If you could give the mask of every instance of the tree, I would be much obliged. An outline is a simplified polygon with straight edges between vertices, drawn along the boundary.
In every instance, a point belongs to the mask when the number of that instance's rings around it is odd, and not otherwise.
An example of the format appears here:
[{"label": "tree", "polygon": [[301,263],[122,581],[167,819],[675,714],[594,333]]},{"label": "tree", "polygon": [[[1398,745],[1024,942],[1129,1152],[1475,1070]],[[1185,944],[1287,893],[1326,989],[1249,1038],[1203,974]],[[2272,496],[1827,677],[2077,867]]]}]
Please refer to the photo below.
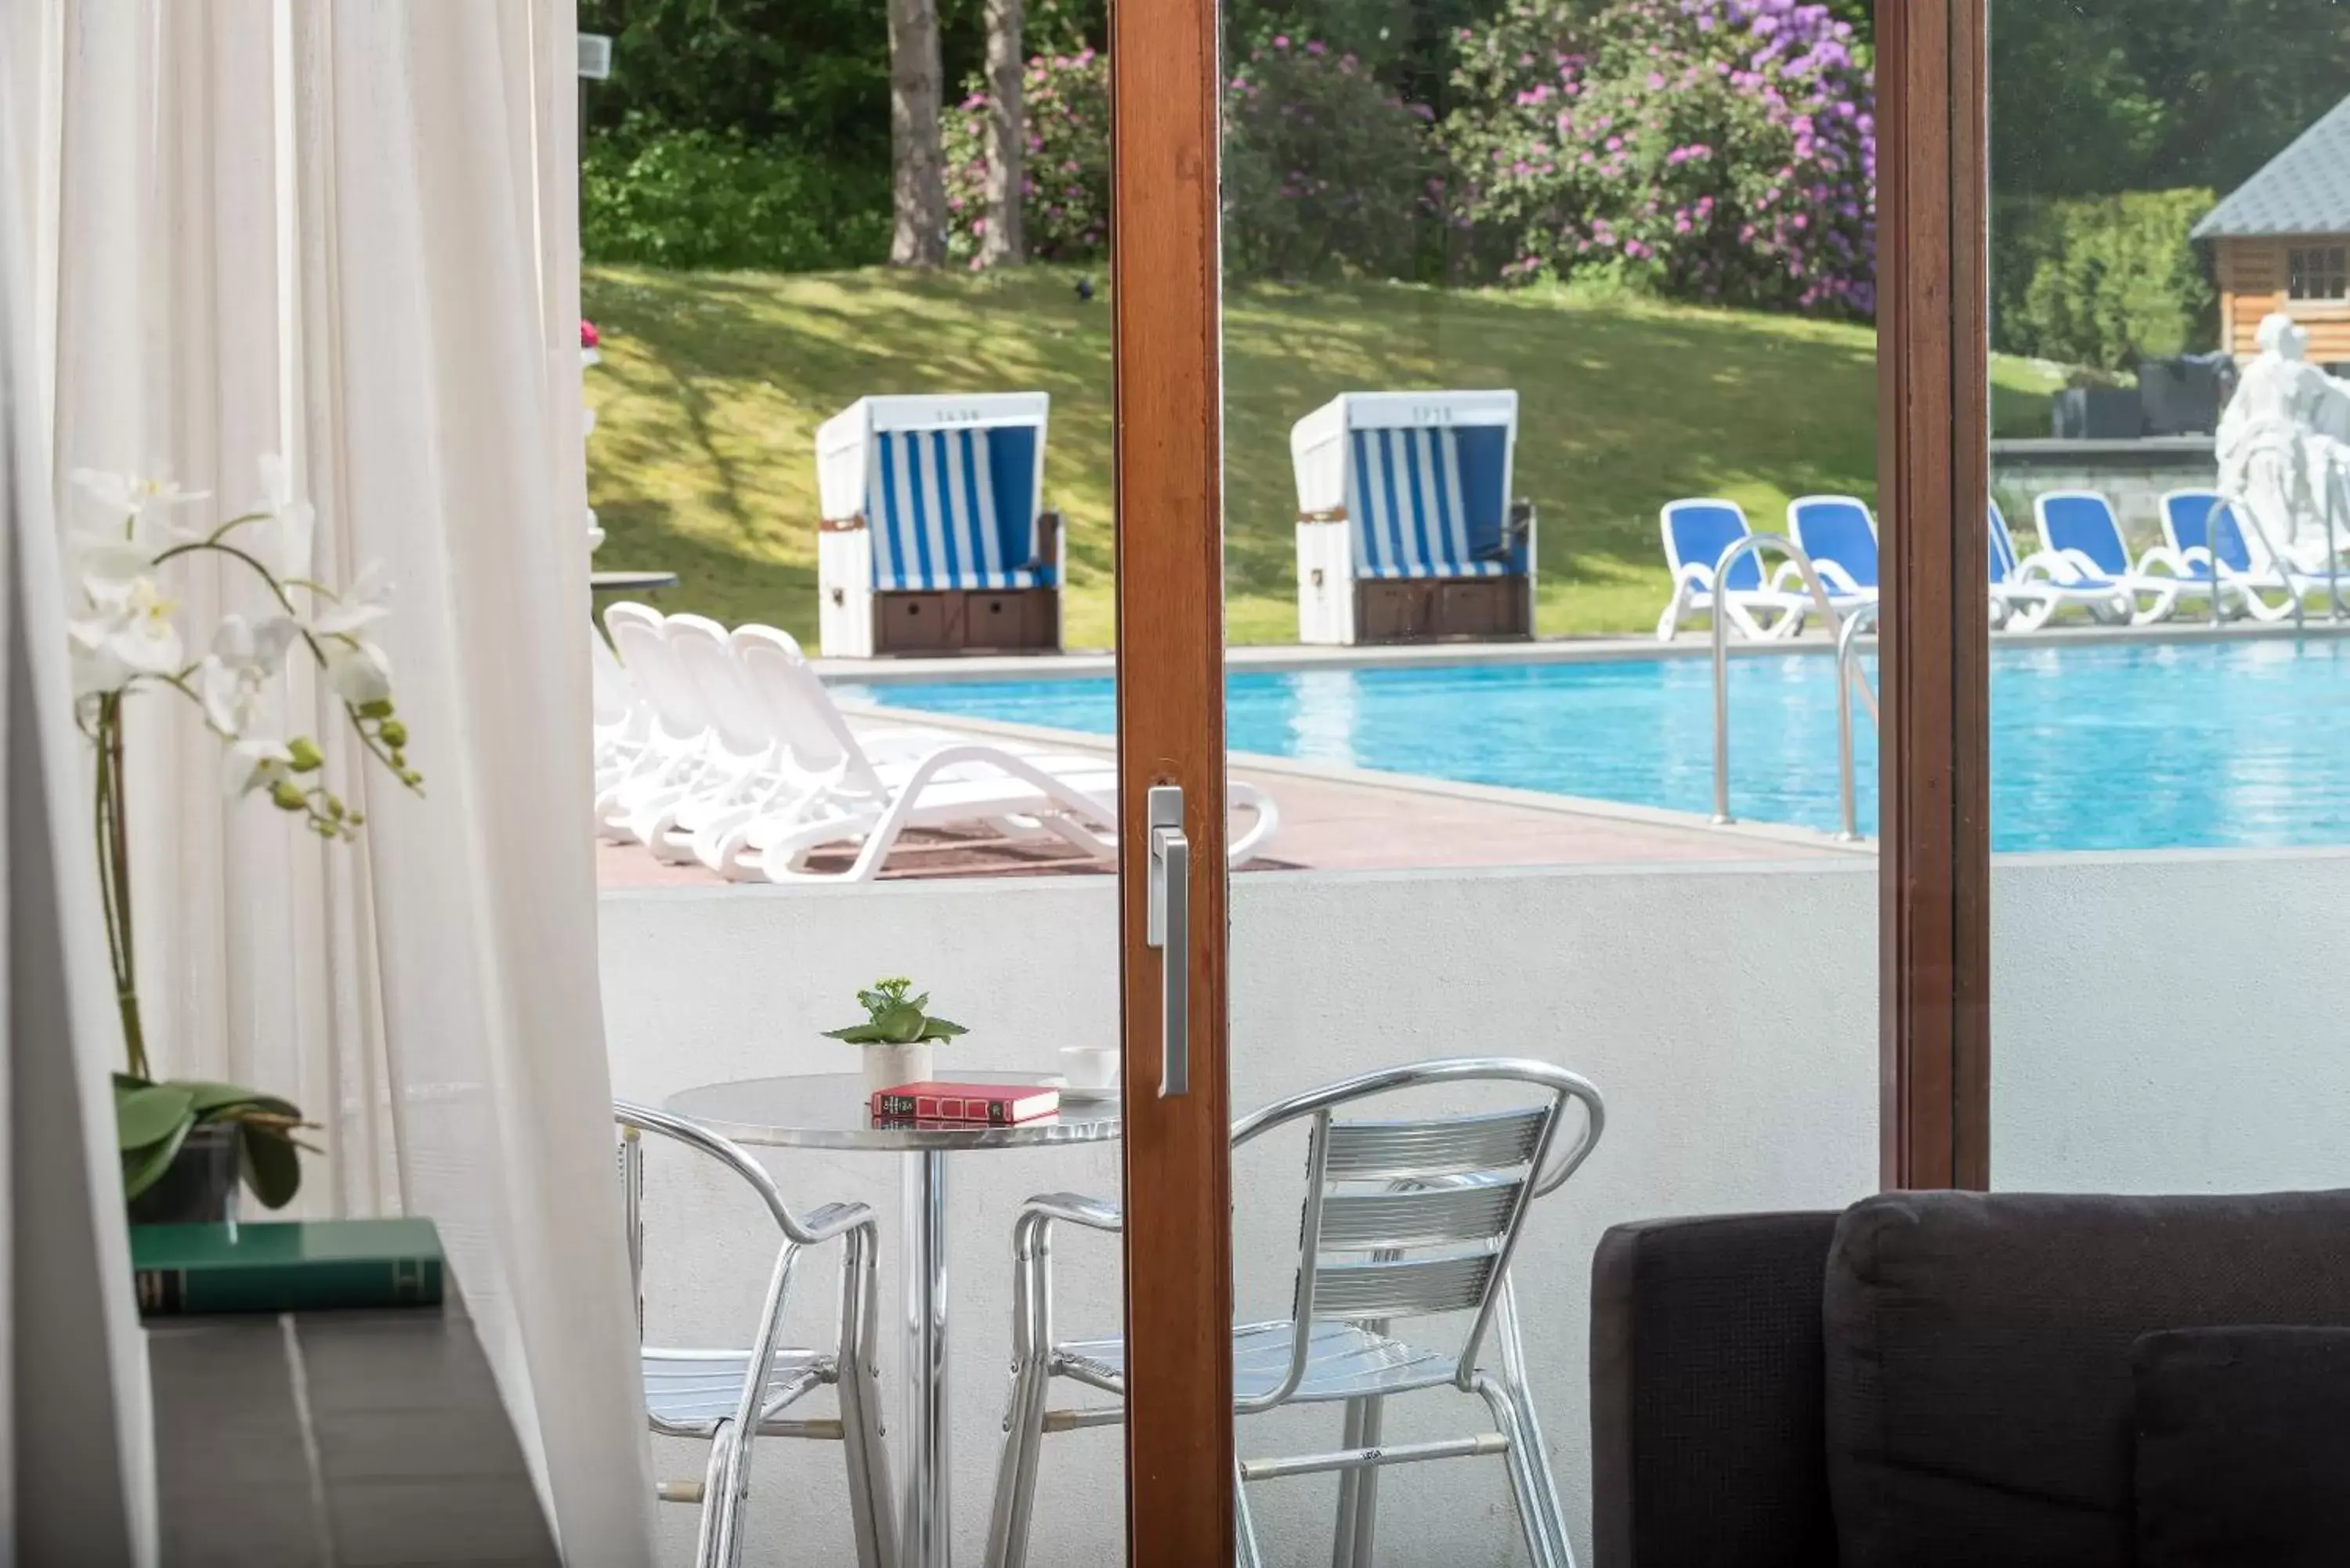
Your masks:
[{"label": "tree", "polygon": [[2350,78],[2350,7],[2334,0],[2070,0],[2063,5],[2000,0],[1991,15],[1992,192],[1999,196],[2067,197],[2187,187],[2233,189],[2342,99]]},{"label": "tree", "polygon": [[936,0],[889,0],[893,215],[890,261],[893,265],[927,268],[938,267],[945,258],[946,213],[940,122],[941,70]]},{"label": "tree", "polygon": [[979,259],[984,266],[1019,265],[1025,260],[1024,225],[1026,133],[1023,106],[1024,63],[1023,0],[986,0],[986,85],[988,92],[986,222]]}]

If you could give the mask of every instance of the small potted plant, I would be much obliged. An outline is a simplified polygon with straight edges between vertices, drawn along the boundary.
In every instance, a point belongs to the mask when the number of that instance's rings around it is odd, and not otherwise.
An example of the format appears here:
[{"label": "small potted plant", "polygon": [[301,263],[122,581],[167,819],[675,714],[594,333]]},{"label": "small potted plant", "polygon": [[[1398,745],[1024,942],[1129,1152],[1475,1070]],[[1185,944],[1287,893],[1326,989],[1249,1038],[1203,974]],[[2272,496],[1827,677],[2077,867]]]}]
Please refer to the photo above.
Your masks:
[{"label": "small potted plant", "polygon": [[[327,753],[317,740],[276,723],[276,695],[289,659],[307,659],[335,699],[359,753],[373,759],[402,787],[421,794],[422,778],[407,762],[407,732],[393,705],[389,664],[372,627],[389,612],[386,592],[372,566],[338,590],[313,571],[313,507],[296,493],[286,462],[262,458],[263,503],[206,531],[182,525],[178,514],[203,497],[168,483],[80,470],[72,476],[101,518],[73,535],[73,600],[68,626],[78,722],[95,750],[96,846],[102,904],[127,1060],[113,1080],[119,1152],[131,1222],[216,1222],[233,1218],[240,1182],[270,1210],[284,1207],[299,1189],[302,1113],[287,1100],[250,1087],[159,1078],[150,1058],[137,986],[125,757],[128,706],[143,693],[161,692],[185,701],[224,748],[229,794],[261,797],[325,842],[355,839],[365,819],[326,784]],[[203,556],[255,582],[269,610],[256,620],[223,614],[200,655],[185,640],[168,581],[173,566]]]},{"label": "small potted plant", "polygon": [[862,1046],[865,1080],[869,1092],[932,1079],[931,1044],[968,1033],[962,1025],[927,1013],[930,995],[910,996],[914,981],[900,977],[878,980],[872,988],[858,992],[858,1000],[869,1015],[865,1022],[825,1033],[827,1037]]}]

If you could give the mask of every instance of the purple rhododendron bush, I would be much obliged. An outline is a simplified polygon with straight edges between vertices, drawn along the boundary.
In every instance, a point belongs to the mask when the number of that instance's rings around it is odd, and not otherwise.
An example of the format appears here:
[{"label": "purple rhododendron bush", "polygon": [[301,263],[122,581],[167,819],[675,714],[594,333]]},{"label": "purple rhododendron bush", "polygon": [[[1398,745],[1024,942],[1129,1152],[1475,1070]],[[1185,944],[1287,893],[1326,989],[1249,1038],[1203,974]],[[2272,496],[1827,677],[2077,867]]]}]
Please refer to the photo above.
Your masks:
[{"label": "purple rhododendron bush", "polygon": [[[1109,69],[1107,57],[1089,47],[1072,54],[1040,56],[1028,61],[1023,78],[1022,108],[1026,134],[1024,176],[1024,239],[1030,258],[1046,262],[1082,262],[1106,255],[1109,216]],[[990,98],[975,88],[941,118],[951,258],[975,267],[986,221],[986,124]]]},{"label": "purple rhododendron bush", "polygon": [[1600,269],[1659,294],[1736,305],[1863,317],[1873,311],[1875,131],[1872,80],[1853,56],[1851,31],[1822,5],[1783,0],[1621,0],[1586,21],[1565,0],[1514,0],[1492,28],[1461,30],[1456,85],[1465,104],[1441,128],[1464,208],[1482,247],[1504,245],[1503,278],[1566,277]]},{"label": "purple rhododendron bush", "polygon": [[[1574,0],[1511,0],[1494,23],[1456,35],[1452,112],[1443,119],[1382,85],[1351,56],[1315,40],[1277,36],[1236,60],[1225,93],[1226,265],[1233,276],[1365,276],[1482,285],[1595,278],[1670,297],[1825,316],[1867,317],[1874,308],[1876,139],[1870,72],[1855,56],[1852,30],[1824,5],[1785,0],[1618,0],[1592,16]],[[1031,255],[1048,262],[1094,260],[1107,247],[1107,61],[1091,50],[1030,61],[1024,90],[1028,124],[1025,218]],[[975,89],[949,118],[947,142],[952,254],[975,265],[984,223],[986,96]]]}]

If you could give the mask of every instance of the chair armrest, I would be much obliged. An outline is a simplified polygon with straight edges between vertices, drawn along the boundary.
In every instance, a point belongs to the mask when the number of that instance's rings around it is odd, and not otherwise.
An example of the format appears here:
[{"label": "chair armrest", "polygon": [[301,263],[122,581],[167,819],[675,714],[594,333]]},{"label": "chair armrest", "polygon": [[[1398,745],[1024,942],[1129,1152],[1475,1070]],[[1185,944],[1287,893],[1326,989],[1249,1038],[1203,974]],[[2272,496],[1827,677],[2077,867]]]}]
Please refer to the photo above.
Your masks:
[{"label": "chair armrest", "polygon": [[2045,581],[2060,586],[2078,581],[2078,568],[2072,560],[2055,552],[2043,550],[2023,557],[2018,564],[2011,582],[2021,584],[2035,581]]},{"label": "chair armrest", "polygon": [[804,1218],[792,1212],[764,1168],[736,1144],[691,1120],[637,1104],[615,1100],[612,1111],[617,1125],[675,1141],[732,1171],[757,1193],[788,1240],[796,1245],[816,1245],[873,1221],[871,1210],[862,1203],[828,1205]]},{"label": "chair armrest", "polygon": [[813,1245],[827,1242],[860,1228],[874,1228],[877,1219],[869,1206],[860,1201],[827,1204],[800,1218],[806,1244]]},{"label": "chair armrest", "polygon": [[1531,501],[1521,499],[1511,504],[1496,539],[1492,544],[1477,547],[1472,556],[1476,560],[1505,563],[1516,563],[1532,533],[1535,520],[1535,510]]},{"label": "chair armrest", "polygon": [[1065,1221],[1098,1231],[1115,1234],[1122,1231],[1122,1211],[1117,1203],[1074,1193],[1054,1193],[1034,1196],[1022,1206],[1022,1218],[1035,1218]]},{"label": "chair armrest", "polygon": [[1059,541],[1064,524],[1063,515],[1056,510],[1048,509],[1039,513],[1035,521],[1033,532],[1033,554],[1024,569],[1035,571],[1050,571],[1056,566],[1059,556]]}]

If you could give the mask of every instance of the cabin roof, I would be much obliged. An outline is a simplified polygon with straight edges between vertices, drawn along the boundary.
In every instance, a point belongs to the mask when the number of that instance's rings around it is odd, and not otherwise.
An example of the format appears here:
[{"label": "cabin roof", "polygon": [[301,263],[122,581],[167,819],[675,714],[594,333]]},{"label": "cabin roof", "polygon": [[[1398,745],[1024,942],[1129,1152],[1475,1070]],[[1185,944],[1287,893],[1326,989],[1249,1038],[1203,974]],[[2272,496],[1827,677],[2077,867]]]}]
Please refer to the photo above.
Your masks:
[{"label": "cabin roof", "polygon": [[2350,234],[2350,97],[2345,99],[2220,203],[2194,228],[2193,239]]}]

